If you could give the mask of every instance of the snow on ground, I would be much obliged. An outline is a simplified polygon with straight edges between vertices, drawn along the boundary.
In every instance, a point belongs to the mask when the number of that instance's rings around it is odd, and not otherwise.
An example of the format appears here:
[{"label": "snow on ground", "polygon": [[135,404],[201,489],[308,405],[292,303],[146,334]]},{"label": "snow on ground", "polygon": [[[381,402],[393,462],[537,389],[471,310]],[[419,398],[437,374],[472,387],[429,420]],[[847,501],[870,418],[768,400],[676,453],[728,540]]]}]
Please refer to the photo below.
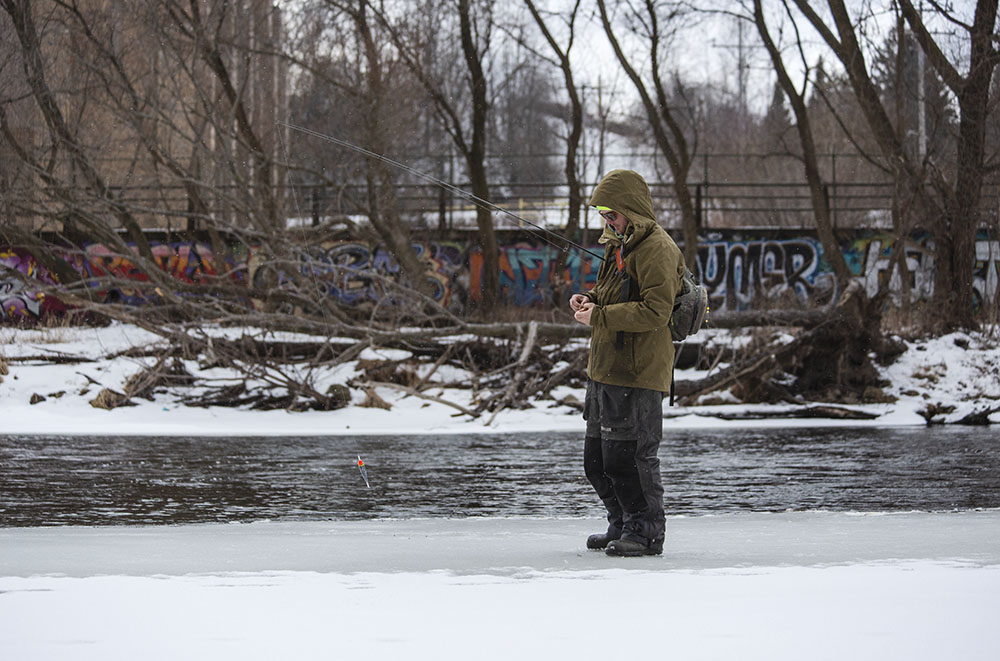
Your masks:
[{"label": "snow on ground", "polygon": [[905,353],[895,362],[884,370],[885,378],[894,383],[889,392],[901,398],[908,398],[941,406],[956,406],[956,411],[948,416],[950,420],[963,416],[976,405],[991,404],[995,407],[1000,399],[1000,337],[994,329],[989,333],[971,335],[960,332],[909,344]]},{"label": "snow on ground", "polygon": [[0,529],[0,649],[11,659],[351,659],[568,659],[621,654],[683,659],[994,659],[1000,640],[1000,511],[952,513],[859,514],[808,512],[670,518],[664,556],[626,559],[583,550],[583,539],[600,526],[600,521],[528,519],[440,519],[345,522],[320,521],[188,526]]},{"label": "snow on ground", "polygon": [[[89,434],[228,435],[344,435],[396,433],[403,427],[410,433],[480,433],[533,430],[581,430],[582,419],[574,409],[547,401],[529,410],[505,410],[488,426],[489,414],[474,420],[451,407],[383,387],[376,392],[393,407],[389,410],[359,407],[366,395],[353,389],[351,406],[332,412],[249,411],[216,407],[203,409],[181,406],[174,394],[159,394],[153,402],[135,398],[137,406],[106,411],[88,405],[102,387],[121,391],[125,380],[152,360],[122,357],[108,361],[105,355],[159,343],[160,338],[130,325],[114,324],[106,328],[0,329],[0,357],[82,356],[95,362],[53,365],[44,361],[8,362],[9,373],[0,384],[0,413],[3,417],[2,433]],[[893,385],[887,390],[899,399],[894,403],[851,407],[880,416],[873,420],[774,420],[729,421],[713,416],[745,411],[778,413],[790,406],[719,405],[666,409],[672,427],[791,425],[925,425],[921,412],[930,406],[938,409],[937,421],[955,421],[973,411],[1000,404],[1000,358],[996,329],[976,336],[959,333],[909,344],[906,352],[883,372]],[[355,376],[356,360],[328,370],[317,378],[318,390]],[[193,361],[186,361],[189,371],[218,385],[233,381],[235,375],[220,369],[202,369]],[[427,393],[469,408],[470,391],[432,387]],[[360,358],[398,359],[406,352],[368,349]],[[583,400],[583,389],[561,388],[556,395]],[[249,329],[217,331],[232,338],[244,333],[260,336],[261,331]],[[461,378],[454,370],[442,370],[432,380]],[[314,339],[284,333],[281,340]],[[683,370],[678,378],[696,378],[700,374]],[[33,394],[44,396],[46,400],[30,405]],[[994,413],[990,420],[1000,423],[1000,413]]]}]

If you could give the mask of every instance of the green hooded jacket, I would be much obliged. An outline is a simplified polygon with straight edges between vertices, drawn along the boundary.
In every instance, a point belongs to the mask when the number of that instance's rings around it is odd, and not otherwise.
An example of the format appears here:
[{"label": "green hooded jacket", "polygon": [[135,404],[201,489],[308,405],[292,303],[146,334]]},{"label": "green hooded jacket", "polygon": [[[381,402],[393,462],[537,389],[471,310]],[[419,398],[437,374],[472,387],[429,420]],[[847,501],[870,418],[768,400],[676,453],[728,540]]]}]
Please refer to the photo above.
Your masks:
[{"label": "green hooded jacket", "polygon": [[598,241],[605,246],[605,258],[600,268],[595,287],[584,294],[596,305],[591,316],[592,330],[588,374],[591,380],[610,385],[636,387],[665,392],[669,391],[672,375],[674,348],[668,324],[685,269],[683,255],[671,237],[655,222],[649,186],[640,175],[630,170],[615,170],[608,173],[597,186],[589,202],[593,206],[607,207],[626,216],[630,222],[625,233],[623,253],[624,268],[631,282],[629,293],[623,291],[616,253],[622,242],[608,225]]}]

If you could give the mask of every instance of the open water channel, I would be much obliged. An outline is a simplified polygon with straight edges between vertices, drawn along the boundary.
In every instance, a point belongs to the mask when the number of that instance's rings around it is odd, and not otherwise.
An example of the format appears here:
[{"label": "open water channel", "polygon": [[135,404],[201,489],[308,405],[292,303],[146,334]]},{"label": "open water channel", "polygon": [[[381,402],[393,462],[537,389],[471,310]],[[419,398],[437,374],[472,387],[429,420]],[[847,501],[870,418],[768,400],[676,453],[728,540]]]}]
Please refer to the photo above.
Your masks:
[{"label": "open water channel", "polygon": [[[233,438],[0,436],[0,526],[166,524],[291,519],[342,519],[491,516],[518,517],[601,517],[603,512],[584,475],[581,463],[582,435],[567,433],[522,433],[487,435],[406,435],[375,437],[309,437]],[[700,514],[714,512],[808,510],[873,511],[944,511],[1000,507],[1000,434],[993,428],[922,427],[918,428],[711,429],[666,431],[660,454],[667,514]],[[357,466],[358,454],[365,461],[371,488],[366,487]]]}]

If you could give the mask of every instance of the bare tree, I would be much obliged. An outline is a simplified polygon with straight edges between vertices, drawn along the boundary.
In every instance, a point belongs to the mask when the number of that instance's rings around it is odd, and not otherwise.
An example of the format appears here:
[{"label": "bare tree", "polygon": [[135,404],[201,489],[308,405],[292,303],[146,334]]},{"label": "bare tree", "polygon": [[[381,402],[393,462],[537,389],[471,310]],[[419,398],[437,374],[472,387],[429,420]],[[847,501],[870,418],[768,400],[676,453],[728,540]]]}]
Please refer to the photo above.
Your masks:
[{"label": "bare tree", "polygon": [[[67,288],[62,295],[81,304],[97,290],[130,290],[141,300],[159,300],[167,313],[195,314],[183,296],[216,294],[200,301],[202,316],[245,310],[247,296],[263,300],[287,297],[289,291],[241,289],[239,273],[227,271],[222,230],[233,240],[255,245],[289,281],[298,278],[302,289],[291,299],[321,306],[330,304],[307,289],[315,283],[301,276],[279,202],[280,183],[274,165],[274,128],[260,107],[250,108],[263,85],[255,85],[254,73],[234,43],[235,9],[226,3],[184,3],[168,0],[150,4],[121,21],[117,5],[83,8],[75,3],[51,2],[44,8],[49,24],[60,25],[44,48],[36,32],[35,10],[30,3],[7,0],[1,7],[20,36],[20,51],[33,109],[20,109],[27,117],[36,112],[45,119],[48,139],[30,145],[19,139],[6,111],[14,102],[0,103],[5,141],[20,160],[20,167],[41,183],[41,193],[23,213],[51,218],[66,235],[58,247],[26,234],[12,221],[4,232],[31,251]],[[161,258],[154,255],[140,224],[169,229],[171,218],[204,223],[212,237],[215,260],[195,284],[180,283],[161,268]],[[83,257],[72,239],[99,242],[115,259],[128,260],[143,276],[142,283],[102,272],[83,278],[75,264]],[[68,76],[61,63],[71,51],[75,75],[86,80],[79,90],[64,85],[57,94],[48,81]],[[187,208],[180,206],[170,190],[180,187],[187,197]],[[79,117],[67,122],[62,108],[81,108]],[[129,198],[127,190],[153,190],[146,198]],[[268,27],[269,4],[257,22]],[[159,46],[150,53],[149,42]]]},{"label": "bare tree", "polygon": [[[49,135],[50,143],[50,160],[47,164],[36,161],[25,147],[19,144],[12,131],[5,129],[5,136],[18,154],[28,159],[29,166],[47,181],[64,201],[69,201],[74,194],[72,190],[59,184],[52,172],[56,156],[64,153],[70,165],[79,175],[93,197],[103,202],[135,244],[141,256],[152,261],[149,244],[131,210],[119,200],[71,128],[48,81],[40,38],[37,30],[30,0],[4,0],[0,5],[10,18],[19,43],[24,76]],[[92,231],[98,232],[106,239],[113,240],[114,235],[104,224],[96,222],[87,214],[78,214],[78,218]],[[10,125],[4,110],[2,121],[5,128]]]},{"label": "bare tree", "polygon": [[[473,195],[487,202],[490,198],[486,159],[487,122],[490,107],[488,85],[484,64],[490,50],[493,33],[493,0],[458,0],[454,6],[450,0],[443,7],[456,9],[459,21],[458,37],[461,48],[459,54],[465,65],[464,78],[467,82],[468,115],[464,116],[457,99],[448,88],[448,81],[436,75],[435,68],[440,62],[429,61],[424,55],[429,51],[427,39],[445,40],[440,31],[444,27],[433,12],[435,5],[431,3],[426,7],[433,13],[418,35],[406,35],[399,25],[382,11],[379,16],[389,31],[403,59],[423,85],[434,103],[439,120],[465,161]],[[499,293],[499,253],[491,211],[483,205],[477,205],[476,217],[483,260],[482,307],[488,311],[495,306]]]},{"label": "bare tree", "polygon": [[[688,182],[688,178],[698,140],[691,141],[680,114],[682,110],[671,104],[671,99],[684,101],[683,94],[670,95],[660,69],[664,56],[661,50],[666,36],[661,25],[663,7],[652,0],[622,2],[618,5],[635,16],[643,31],[641,35],[648,49],[652,93],[622,47],[607,10],[605,0],[598,0],[602,25],[620,64],[638,92],[657,144],[667,161],[673,178],[672,184],[680,211],[683,231],[685,260],[692,269],[696,263],[698,240],[698,229],[693,201]],[[667,19],[676,18],[677,7],[668,13]],[[675,87],[680,88],[680,80],[675,80]],[[686,111],[692,111],[689,103]]]},{"label": "bare tree", "polygon": [[[992,78],[1000,59],[995,40],[998,6],[997,0],[982,0],[976,4],[973,24],[956,23],[969,35],[969,50],[968,73],[962,77],[937,44],[910,0],[900,0],[902,12],[931,64],[957,98],[959,109],[959,136],[955,177],[952,183],[943,178],[936,178],[935,185],[944,199],[946,231],[939,234],[954,239],[943,254],[950,262],[949,274],[937,279],[935,285],[942,286],[949,281],[957,283],[953,288],[955,296],[950,299],[953,319],[959,326],[968,327],[974,323],[972,288],[975,234],[981,222],[981,202],[985,171],[986,134]],[[946,9],[933,2],[935,9],[951,22],[956,22]]]},{"label": "bare tree", "polygon": [[998,5],[997,0],[981,0],[976,3],[973,23],[964,23],[939,4],[933,3],[934,12],[968,35],[967,75],[961,76],[955,63],[949,60],[909,0],[899,0],[903,13],[929,60],[955,95],[959,109],[959,140],[954,172],[945,172],[940,163],[915,161],[904,147],[874,84],[862,49],[859,24],[850,14],[843,0],[827,0],[833,26],[830,26],[806,0],[794,0],[797,7],[819,33],[844,67],[857,101],[887,168],[893,173],[906,197],[913,200],[913,208],[922,211],[935,242],[935,317],[938,326],[971,327],[975,325],[972,291],[975,232],[980,222],[980,208],[985,170],[985,142],[990,86],[1000,55],[993,44]]},{"label": "bare tree", "polygon": [[[363,73],[364,79],[361,85],[339,85],[359,103],[362,128],[362,146],[371,152],[382,155],[389,151],[393,142],[390,134],[402,128],[386,117],[388,108],[392,106],[392,95],[398,92],[386,78],[391,74],[391,63],[384,44],[380,43],[369,14],[369,3],[365,0],[346,2],[326,1],[330,7],[347,15],[358,43],[359,61],[354,63]],[[412,287],[427,294],[430,290],[425,275],[425,265],[420,262],[413,248],[409,228],[401,222],[395,190],[396,178],[384,161],[369,158],[365,172],[367,195],[368,218],[382,240],[398,261]]]},{"label": "bare tree", "polygon": [[[577,88],[570,59],[570,53],[576,36],[575,25],[581,1],[576,0],[564,16],[566,30],[565,47],[561,46],[533,0],[524,0],[531,15],[553,53],[554,62],[562,74],[565,88],[569,101],[568,133],[565,138],[566,148],[564,163],[564,172],[568,188],[568,215],[564,235],[568,239],[573,239],[579,230],[580,224],[580,211],[583,204],[582,186],[578,172],[578,153],[583,131],[583,107]],[[561,252],[555,263],[553,270],[556,275],[556,288],[553,292],[553,299],[556,304],[562,304],[562,284],[561,276],[566,264],[566,252]]]},{"label": "bare tree", "polygon": [[[754,0],[754,23],[771,59],[780,86],[789,100],[795,117],[795,125],[801,147],[802,159],[818,235],[823,245],[825,256],[833,268],[836,277],[838,291],[844,292],[851,276],[834,233],[825,185],[820,173],[818,156],[806,103],[808,77],[799,89],[790,77],[781,52],[772,38],[765,19],[761,0]],[[807,72],[809,64],[802,62]],[[801,45],[801,38],[796,42]]]}]

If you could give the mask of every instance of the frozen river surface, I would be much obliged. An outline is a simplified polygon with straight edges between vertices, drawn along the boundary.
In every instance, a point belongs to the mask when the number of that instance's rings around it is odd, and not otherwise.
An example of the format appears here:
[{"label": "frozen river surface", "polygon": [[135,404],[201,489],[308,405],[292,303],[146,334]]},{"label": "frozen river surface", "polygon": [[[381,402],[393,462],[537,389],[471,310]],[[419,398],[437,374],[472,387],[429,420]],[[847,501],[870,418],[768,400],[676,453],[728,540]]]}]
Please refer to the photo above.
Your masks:
[{"label": "frozen river surface", "polygon": [[[504,435],[402,435],[390,437],[210,438],[0,436],[0,526],[20,526],[195,523],[265,520],[357,520],[424,517],[600,517],[603,512],[581,470],[581,435],[564,433],[524,433]],[[922,427],[914,428],[727,429],[666,431],[660,455],[668,514],[810,510],[853,511],[948,511],[1000,507],[1000,444],[991,428]],[[365,461],[371,488],[366,488],[357,466],[358,454]]]}]

